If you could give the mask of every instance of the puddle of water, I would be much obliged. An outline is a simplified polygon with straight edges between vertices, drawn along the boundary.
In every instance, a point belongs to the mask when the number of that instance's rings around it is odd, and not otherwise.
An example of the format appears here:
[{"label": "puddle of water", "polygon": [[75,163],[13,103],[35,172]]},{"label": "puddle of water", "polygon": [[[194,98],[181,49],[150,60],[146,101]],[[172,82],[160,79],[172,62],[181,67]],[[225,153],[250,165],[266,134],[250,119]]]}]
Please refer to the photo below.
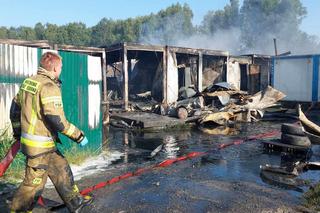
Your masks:
[{"label": "puddle of water", "polygon": [[[195,151],[204,152],[210,152],[210,154],[193,160],[194,166],[202,174],[200,178],[203,180],[209,180],[213,179],[222,181],[233,182],[252,182],[265,187],[284,189],[294,196],[299,197],[303,191],[308,190],[306,186],[293,187],[268,181],[264,178],[261,178],[260,165],[270,164],[283,166],[289,162],[296,162],[298,159],[293,159],[278,152],[269,152],[265,150],[262,144],[259,140],[246,142],[240,145],[231,146],[221,150],[217,150],[220,143],[226,143],[252,135],[269,132],[275,130],[280,130],[281,123],[273,122],[258,122],[260,123],[245,124],[237,125],[230,135],[218,134],[220,135],[211,134],[212,131],[206,133],[197,129],[177,131],[147,132],[130,132],[122,130],[109,128],[108,133],[108,143],[104,147],[102,153],[96,157],[88,158],[85,163],[80,166],[73,165],[72,168],[76,180],[89,175],[104,171],[110,168],[114,165],[124,165],[133,171],[137,168],[141,168],[151,164],[155,164],[169,158],[175,158]],[[312,184],[320,180],[319,171],[307,171],[298,177],[303,180],[310,180]],[[320,161],[320,146],[313,146],[313,154],[309,161]],[[237,135],[233,134],[236,130]]]},{"label": "puddle of water", "polygon": [[[275,183],[271,183],[261,178],[260,165],[270,164],[273,165],[283,165],[289,161],[288,157],[281,157],[281,153],[277,152],[272,153],[266,152],[260,141],[249,141],[239,145],[231,146],[221,150],[217,150],[219,143],[225,143],[251,135],[268,132],[274,130],[280,130],[281,123],[273,122],[260,122],[258,123],[237,125],[236,130],[239,134],[223,135],[225,134],[218,135],[210,134],[215,131],[204,132],[194,129],[194,130],[174,132],[142,133],[127,132],[119,130],[110,130],[109,135],[110,147],[124,154],[123,163],[139,164],[139,168],[144,166],[140,162],[147,162],[150,154],[155,150],[158,152],[153,158],[159,161],[169,158],[173,158],[195,151],[207,152],[211,150],[210,154],[200,159],[198,165],[200,169],[204,169],[203,176],[204,179],[215,179],[225,181],[244,181],[251,182],[268,187],[281,188],[296,196],[300,196],[302,192],[308,188],[303,186],[298,188],[290,187]],[[320,180],[319,171],[307,171],[298,177],[303,180],[311,180],[312,184]],[[320,160],[320,155],[313,155],[310,160],[315,161]],[[320,150],[319,146],[313,146],[314,153],[319,153]],[[160,151],[155,149],[163,145]],[[128,151],[123,151],[125,146]],[[298,159],[290,159],[294,162]],[[133,149],[137,152],[132,154]],[[226,129],[222,129],[224,134]]]},{"label": "puddle of water", "polygon": [[81,165],[71,165],[71,168],[73,172],[74,178],[76,180],[80,180],[82,177],[89,176],[96,173],[96,172],[103,171],[107,170],[112,163],[120,159],[123,155],[124,154],[118,151],[103,151],[102,153],[95,157],[91,157],[86,159]]},{"label": "puddle of water", "polygon": [[[122,158],[124,154],[120,152],[115,150],[116,151],[103,151],[97,156],[87,158],[81,165],[70,165],[71,168],[73,173],[74,179],[76,181],[81,179],[81,178],[89,176],[98,173],[96,172],[101,172],[105,171],[109,169],[110,165]],[[46,184],[46,187],[50,188],[54,187],[52,182],[51,181],[49,177]]]}]

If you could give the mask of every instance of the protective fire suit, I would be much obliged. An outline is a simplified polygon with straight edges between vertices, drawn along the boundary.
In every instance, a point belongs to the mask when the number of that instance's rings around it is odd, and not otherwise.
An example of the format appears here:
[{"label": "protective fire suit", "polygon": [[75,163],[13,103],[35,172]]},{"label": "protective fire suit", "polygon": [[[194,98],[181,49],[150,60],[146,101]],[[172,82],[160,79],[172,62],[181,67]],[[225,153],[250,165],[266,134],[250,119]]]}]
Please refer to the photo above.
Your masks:
[{"label": "protective fire suit", "polygon": [[21,151],[25,154],[27,158],[25,178],[15,194],[10,207],[11,211],[28,211],[32,210],[43,190],[48,176],[55,186],[60,196],[70,211],[73,212],[82,203],[83,199],[78,190],[77,186],[75,185],[72,172],[68,163],[61,153],[57,150],[55,142],[59,142],[58,135],[58,131],[79,144],[85,136],[77,127],[67,121],[64,114],[60,87],[61,81],[56,79],[52,73],[40,67],[36,75],[24,80],[17,95],[12,102],[10,112],[10,117],[12,124],[15,139],[20,139],[21,145]]}]

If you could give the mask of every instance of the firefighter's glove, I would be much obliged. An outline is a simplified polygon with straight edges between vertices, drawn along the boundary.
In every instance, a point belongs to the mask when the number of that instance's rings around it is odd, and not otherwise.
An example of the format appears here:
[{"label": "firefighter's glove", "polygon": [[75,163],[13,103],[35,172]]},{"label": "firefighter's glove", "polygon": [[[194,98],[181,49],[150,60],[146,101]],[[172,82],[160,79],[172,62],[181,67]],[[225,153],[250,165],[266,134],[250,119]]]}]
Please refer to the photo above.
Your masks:
[{"label": "firefighter's glove", "polygon": [[82,147],[83,147],[88,144],[88,140],[87,137],[84,137],[80,143],[79,142],[81,148]]}]

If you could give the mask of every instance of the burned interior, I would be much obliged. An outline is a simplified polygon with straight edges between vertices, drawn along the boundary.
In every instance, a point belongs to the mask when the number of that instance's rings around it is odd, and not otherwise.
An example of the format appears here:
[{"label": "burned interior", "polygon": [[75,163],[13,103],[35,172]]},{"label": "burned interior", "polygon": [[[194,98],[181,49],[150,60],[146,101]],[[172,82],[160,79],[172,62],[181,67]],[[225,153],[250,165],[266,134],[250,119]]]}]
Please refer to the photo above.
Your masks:
[{"label": "burned interior", "polygon": [[123,103],[125,109],[128,109],[130,103],[145,101],[152,101],[152,103],[171,103],[177,101],[180,97],[181,92],[189,88],[199,92],[208,86],[214,83],[226,80],[226,65],[228,54],[227,52],[210,50],[195,49],[178,47],[146,45],[131,43],[122,43],[106,47],[107,61],[107,86],[110,103],[111,108],[116,106],[120,107]]},{"label": "burned interior", "polygon": [[109,97],[111,106],[115,106],[117,103],[121,105],[124,100],[129,101],[144,101],[151,100],[161,102],[163,98],[162,86],[163,70],[163,52],[161,47],[156,48],[144,48],[136,46],[127,46],[123,44],[119,44],[108,48],[107,51],[108,56],[107,59],[107,88],[109,92]]},{"label": "burned interior", "polygon": [[[260,91],[265,89],[269,85],[271,85],[269,72],[271,65],[271,57],[267,55],[247,54],[249,55],[235,56],[230,56],[228,63],[228,73],[229,77],[228,82],[233,82],[239,89],[244,91],[248,91],[249,94],[253,94]],[[237,75],[236,79],[234,75]]]}]

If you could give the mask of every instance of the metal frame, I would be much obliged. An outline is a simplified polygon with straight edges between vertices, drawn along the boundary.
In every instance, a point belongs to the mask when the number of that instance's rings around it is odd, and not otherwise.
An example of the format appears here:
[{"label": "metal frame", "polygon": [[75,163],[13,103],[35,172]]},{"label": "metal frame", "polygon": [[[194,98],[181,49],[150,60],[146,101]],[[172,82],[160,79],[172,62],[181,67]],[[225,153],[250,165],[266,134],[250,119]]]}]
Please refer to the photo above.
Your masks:
[{"label": "metal frame", "polygon": [[[164,106],[168,104],[167,78],[168,74],[168,56],[169,51],[172,52],[184,54],[188,54],[198,56],[199,61],[198,66],[198,89],[202,91],[202,81],[203,59],[203,55],[218,56],[227,57],[228,59],[229,53],[226,51],[222,51],[203,49],[188,48],[182,47],[170,46],[166,46],[148,45],[136,43],[124,42],[125,43],[120,43],[109,46],[104,46],[107,57],[108,57],[108,54],[117,51],[121,52],[122,67],[123,71],[124,83],[123,87],[124,91],[123,99],[124,103],[124,110],[128,110],[129,105],[128,104],[128,98],[129,94],[128,87],[128,58],[127,60],[128,51],[143,51],[162,52],[163,56],[163,102]],[[109,63],[106,61],[107,65]]]}]

